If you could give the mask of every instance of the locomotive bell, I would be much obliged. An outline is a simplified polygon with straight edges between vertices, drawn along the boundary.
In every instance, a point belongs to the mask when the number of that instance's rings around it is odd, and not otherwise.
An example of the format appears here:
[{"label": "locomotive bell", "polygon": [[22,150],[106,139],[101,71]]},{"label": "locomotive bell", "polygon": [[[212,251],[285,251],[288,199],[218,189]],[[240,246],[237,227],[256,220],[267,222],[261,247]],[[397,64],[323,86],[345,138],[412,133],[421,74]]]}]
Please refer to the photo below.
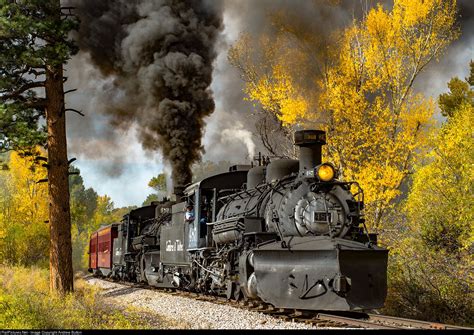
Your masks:
[{"label": "locomotive bell", "polygon": [[299,163],[299,170],[300,174],[313,173],[313,169],[317,166],[321,164],[322,160],[322,145],[326,145],[326,133],[321,130],[303,130],[301,131],[296,131],[294,135],[295,145],[300,146]]}]

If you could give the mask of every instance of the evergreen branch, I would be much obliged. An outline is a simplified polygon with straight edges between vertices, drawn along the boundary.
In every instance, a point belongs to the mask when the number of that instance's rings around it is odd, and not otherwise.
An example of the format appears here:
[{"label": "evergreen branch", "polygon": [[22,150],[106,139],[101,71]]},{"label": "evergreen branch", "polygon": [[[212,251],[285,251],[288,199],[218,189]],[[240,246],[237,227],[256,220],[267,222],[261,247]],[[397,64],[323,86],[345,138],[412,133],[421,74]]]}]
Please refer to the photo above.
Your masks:
[{"label": "evergreen branch", "polygon": [[24,85],[12,93],[3,95],[0,97],[2,101],[6,101],[12,99],[17,98],[23,93],[31,89],[35,88],[44,87],[45,85],[44,81],[40,81],[42,82],[31,82]]},{"label": "evergreen branch", "polygon": [[46,73],[45,71],[38,71],[36,70],[37,69],[29,68],[27,72],[30,74],[33,74],[37,77],[43,75],[47,74]]},{"label": "evergreen branch", "polygon": [[43,110],[46,106],[46,100],[44,99],[42,99],[38,101],[28,102],[25,105],[25,107],[34,108],[38,109],[43,108]]},{"label": "evergreen branch", "polygon": [[19,96],[18,99],[21,103],[22,102],[24,107],[27,108],[38,108],[36,109],[45,108],[46,106],[46,99],[42,98],[32,100],[21,96]]}]

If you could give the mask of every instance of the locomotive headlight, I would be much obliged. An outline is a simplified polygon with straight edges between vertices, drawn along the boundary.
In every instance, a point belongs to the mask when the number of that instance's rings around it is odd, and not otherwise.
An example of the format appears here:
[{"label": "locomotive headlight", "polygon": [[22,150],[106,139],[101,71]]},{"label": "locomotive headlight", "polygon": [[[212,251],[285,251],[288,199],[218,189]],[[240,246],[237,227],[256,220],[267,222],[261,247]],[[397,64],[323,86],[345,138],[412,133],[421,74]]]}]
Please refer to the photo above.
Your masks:
[{"label": "locomotive headlight", "polygon": [[335,169],[332,165],[325,163],[317,167],[317,175],[320,180],[326,182],[328,182],[334,179],[335,177]]}]

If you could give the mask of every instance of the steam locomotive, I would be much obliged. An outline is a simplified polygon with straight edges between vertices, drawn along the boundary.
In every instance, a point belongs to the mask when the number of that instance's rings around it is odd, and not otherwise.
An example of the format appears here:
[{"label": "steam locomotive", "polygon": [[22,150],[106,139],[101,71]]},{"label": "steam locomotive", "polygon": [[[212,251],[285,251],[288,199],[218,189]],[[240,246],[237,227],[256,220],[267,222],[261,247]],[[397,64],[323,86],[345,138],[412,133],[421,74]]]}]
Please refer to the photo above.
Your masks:
[{"label": "steam locomotive", "polygon": [[[103,227],[90,236],[89,271],[95,274],[125,281],[142,282],[161,288],[172,288],[223,296],[229,299],[252,299],[261,300],[278,308],[345,311],[378,309],[383,306],[387,290],[387,264],[388,250],[377,246],[377,234],[369,234],[365,226],[363,214],[363,191],[356,182],[340,181],[333,165],[321,162],[321,150],[326,141],[325,131],[305,130],[295,132],[295,145],[299,146],[299,160],[281,159],[254,167],[242,165],[231,167],[228,172],[211,176],[188,186],[176,195],[175,201],[166,200],[130,211],[121,222]],[[191,204],[194,208],[194,217],[185,217],[185,209]]]}]

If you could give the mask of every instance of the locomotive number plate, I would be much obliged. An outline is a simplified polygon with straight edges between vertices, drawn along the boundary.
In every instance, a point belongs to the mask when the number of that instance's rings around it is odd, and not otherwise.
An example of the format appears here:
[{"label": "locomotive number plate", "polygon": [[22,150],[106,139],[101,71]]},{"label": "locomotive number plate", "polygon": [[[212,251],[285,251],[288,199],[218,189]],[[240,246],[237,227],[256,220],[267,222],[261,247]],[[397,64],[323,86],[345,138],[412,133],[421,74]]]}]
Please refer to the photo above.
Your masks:
[{"label": "locomotive number plate", "polygon": [[314,215],[314,221],[317,222],[331,222],[331,213],[321,212],[315,212]]}]

